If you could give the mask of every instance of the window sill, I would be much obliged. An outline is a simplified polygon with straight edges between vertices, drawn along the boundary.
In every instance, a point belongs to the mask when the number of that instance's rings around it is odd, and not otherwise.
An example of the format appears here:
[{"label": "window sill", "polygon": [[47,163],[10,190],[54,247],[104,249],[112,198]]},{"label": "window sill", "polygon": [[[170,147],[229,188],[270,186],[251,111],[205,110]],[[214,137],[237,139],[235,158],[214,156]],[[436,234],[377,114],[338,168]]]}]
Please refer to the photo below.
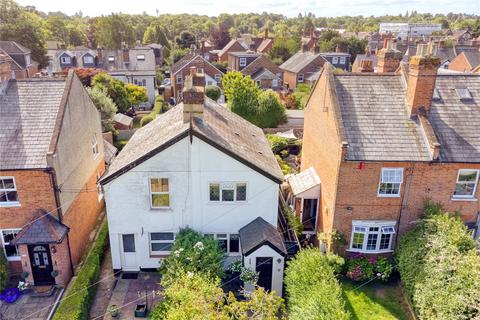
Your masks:
[{"label": "window sill", "polygon": [[379,250],[371,251],[356,249],[348,249],[345,251],[354,253],[371,254],[377,254],[392,253],[395,251],[393,250]]},{"label": "window sill", "polygon": [[17,256],[13,257],[7,257],[7,261],[11,262],[20,261],[21,261],[21,257],[20,256]]},{"label": "window sill", "polygon": [[10,207],[19,207],[21,206],[19,202],[11,202],[7,203],[0,203],[0,207],[4,208],[7,207],[7,208]]},{"label": "window sill", "polygon": [[469,198],[465,197],[467,198],[455,197],[454,196],[449,200],[454,201],[458,201],[473,202],[477,202],[478,200],[477,198],[471,197]]},{"label": "window sill", "polygon": [[400,195],[385,195],[377,194],[377,197],[382,198],[400,198]]},{"label": "window sill", "polygon": [[148,257],[153,258],[166,258],[170,256],[170,253],[167,253],[163,254],[150,254],[150,256]]},{"label": "window sill", "polygon": [[172,207],[151,207],[150,209],[153,211],[173,211]]}]

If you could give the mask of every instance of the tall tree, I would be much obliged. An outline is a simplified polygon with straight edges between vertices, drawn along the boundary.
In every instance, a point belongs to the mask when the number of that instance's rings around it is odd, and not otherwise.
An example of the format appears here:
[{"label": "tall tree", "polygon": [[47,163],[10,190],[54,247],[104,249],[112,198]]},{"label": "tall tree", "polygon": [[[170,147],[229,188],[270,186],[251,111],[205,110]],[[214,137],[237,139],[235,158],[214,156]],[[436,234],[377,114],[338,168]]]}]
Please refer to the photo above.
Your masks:
[{"label": "tall tree", "polygon": [[122,45],[124,43],[128,45],[132,45],[136,42],[134,30],[126,15],[120,14],[112,14],[109,16],[103,16],[97,19],[96,26],[96,40],[99,45],[106,48],[119,49]]}]

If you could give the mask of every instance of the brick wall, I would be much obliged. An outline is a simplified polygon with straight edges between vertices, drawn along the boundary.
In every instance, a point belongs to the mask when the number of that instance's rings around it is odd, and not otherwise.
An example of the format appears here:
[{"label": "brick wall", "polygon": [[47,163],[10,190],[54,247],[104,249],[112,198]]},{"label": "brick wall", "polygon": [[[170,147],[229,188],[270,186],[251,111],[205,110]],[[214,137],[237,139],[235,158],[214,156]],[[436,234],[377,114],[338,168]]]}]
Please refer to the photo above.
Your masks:
[{"label": "brick wall", "polygon": [[222,62],[228,61],[228,53],[231,52],[243,52],[247,51],[237,40],[227,51],[223,52],[223,51],[219,53],[218,59],[221,63]]},{"label": "brick wall", "polygon": [[288,85],[288,88],[292,90],[295,90],[297,83],[297,74],[289,71],[284,70],[283,75],[283,80],[286,85]]},{"label": "brick wall", "polygon": [[469,71],[470,71],[472,67],[468,62],[465,55],[462,53],[460,54],[452,60],[448,66],[448,69],[462,72]]}]

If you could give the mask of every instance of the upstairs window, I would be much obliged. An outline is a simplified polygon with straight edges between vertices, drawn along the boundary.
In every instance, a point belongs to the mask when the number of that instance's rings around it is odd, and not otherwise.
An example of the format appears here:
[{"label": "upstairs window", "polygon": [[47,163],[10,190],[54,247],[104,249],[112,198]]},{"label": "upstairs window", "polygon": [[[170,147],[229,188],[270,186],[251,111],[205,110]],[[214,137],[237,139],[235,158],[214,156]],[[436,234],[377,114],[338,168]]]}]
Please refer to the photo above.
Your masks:
[{"label": "upstairs window", "polygon": [[83,58],[84,63],[87,64],[92,64],[94,63],[94,59],[93,57],[89,55],[85,55]]},{"label": "upstairs window", "polygon": [[166,208],[170,207],[169,183],[169,178],[150,178],[150,189],[151,197],[150,195],[151,204],[151,208]]},{"label": "upstairs window", "polygon": [[396,233],[395,228],[395,222],[384,221],[386,222],[378,221],[373,222],[363,221],[353,221],[352,226],[352,232],[350,246],[350,251],[361,252],[368,252],[372,253],[376,252],[389,251],[392,249],[392,242],[394,234]]},{"label": "upstairs window", "polygon": [[344,57],[340,57],[340,61],[339,59],[340,63],[341,64],[345,64],[346,62],[346,58]]},{"label": "upstairs window", "polygon": [[236,201],[239,202],[247,200],[247,183],[209,183],[209,200],[213,202],[232,202]]},{"label": "upstairs window", "polygon": [[99,152],[97,139],[96,134],[93,134],[92,141],[92,150],[94,159],[98,156]]},{"label": "upstairs window", "polygon": [[7,230],[1,230],[1,231],[3,250],[6,257],[8,261],[20,260],[20,254],[17,246],[9,243],[16,237],[16,236],[19,231],[20,233],[20,229],[11,229]]},{"label": "upstairs window", "polygon": [[152,232],[154,233],[150,233],[150,249],[152,254],[167,254],[171,252],[171,247],[172,249],[175,239],[175,234],[172,232]]},{"label": "upstairs window", "polygon": [[145,54],[139,54],[136,56],[138,61],[145,61]]},{"label": "upstairs window", "polygon": [[455,88],[456,92],[460,99],[461,100],[472,100],[472,96],[468,88]]},{"label": "upstairs window", "polygon": [[239,57],[239,66],[241,67],[245,67],[247,62],[247,59],[245,57],[241,57],[240,59]]},{"label": "upstairs window", "polygon": [[215,77],[215,81],[217,82],[218,85],[220,83],[221,79],[221,74],[215,74],[214,79]]},{"label": "upstairs window", "polygon": [[26,65],[29,66],[31,65],[31,58],[30,54],[29,54],[25,55],[25,57]]},{"label": "upstairs window", "polygon": [[278,87],[278,79],[273,79],[272,82],[272,87],[274,88]]},{"label": "upstairs window", "polygon": [[15,206],[19,204],[17,191],[14,177],[0,177],[0,207],[11,206]]},{"label": "upstairs window", "polygon": [[115,57],[113,56],[109,56],[108,59],[109,62],[114,62],[115,61]]},{"label": "upstairs window", "polygon": [[478,181],[479,170],[466,169],[461,169],[458,173],[454,194],[453,198],[473,198],[475,194]]},{"label": "upstairs window", "polygon": [[71,57],[67,56],[63,56],[60,58],[61,64],[70,64],[71,62]]},{"label": "upstairs window", "polygon": [[181,84],[183,83],[183,79],[181,74],[180,74],[176,76],[176,82],[177,84]]},{"label": "upstairs window", "polygon": [[400,197],[400,188],[403,181],[403,168],[382,168],[381,173],[380,181],[378,191],[378,197]]},{"label": "upstairs window", "polygon": [[332,64],[336,65],[337,63],[338,65],[338,57],[332,57]]},{"label": "upstairs window", "polygon": [[304,81],[304,74],[298,74],[297,80],[299,83],[303,83]]}]

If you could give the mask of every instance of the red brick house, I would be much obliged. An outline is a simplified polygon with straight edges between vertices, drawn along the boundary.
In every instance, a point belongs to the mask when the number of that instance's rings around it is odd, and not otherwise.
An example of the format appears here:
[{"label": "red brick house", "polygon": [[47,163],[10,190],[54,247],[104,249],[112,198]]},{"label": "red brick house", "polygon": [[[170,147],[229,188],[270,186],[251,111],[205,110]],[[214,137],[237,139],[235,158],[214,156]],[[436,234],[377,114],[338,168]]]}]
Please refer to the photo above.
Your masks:
[{"label": "red brick house", "polygon": [[240,39],[233,39],[223,48],[218,52],[218,61],[221,62],[227,62],[228,60],[228,53],[231,52],[244,52],[250,49],[249,45],[242,39],[238,38]]},{"label": "red brick house", "polygon": [[463,72],[468,72],[473,71],[480,66],[480,50],[467,50],[469,51],[464,51],[459,54],[452,60],[448,66],[448,69]]},{"label": "red brick house", "polygon": [[280,66],[280,68],[283,72],[283,81],[286,86],[291,90],[295,90],[297,84],[305,82],[307,78],[316,73],[318,73],[323,66],[326,60],[320,53],[314,53],[316,52],[302,50],[298,52],[291,57]]},{"label": "red brick house", "polygon": [[[334,74],[330,64],[326,64],[306,106],[301,171],[300,175],[291,177],[295,197],[293,201],[305,224],[312,223],[311,233],[322,232],[330,235],[334,229],[344,236],[347,242],[342,252],[389,253],[394,250],[399,236],[412,227],[420,216],[426,199],[442,203],[448,211],[459,211],[463,220],[478,236],[479,210],[478,200],[480,191],[477,187],[480,173],[480,76],[471,74],[438,74],[440,59],[430,54],[435,51],[422,44],[417,54],[411,58],[409,63],[402,63],[397,73],[356,73]],[[386,62],[379,61],[379,65],[390,65]]]},{"label": "red brick house", "polygon": [[234,71],[239,71],[246,76],[250,76],[252,80],[254,80],[261,89],[281,90],[283,83],[283,71],[274,63],[265,56],[261,54],[250,51],[245,52],[235,52],[229,53],[228,65],[228,69]]},{"label": "red brick house", "polygon": [[199,54],[190,53],[181,59],[172,66],[171,75],[171,82],[173,94],[177,101],[181,100],[182,96],[182,92],[186,76],[190,74],[190,67],[196,67],[199,73],[203,73],[205,76],[205,81],[206,85],[216,85],[221,87],[221,79],[223,75],[221,71]]},{"label": "red brick house", "polygon": [[66,285],[72,275],[73,266],[78,263],[90,234],[98,220],[99,213],[103,206],[103,195],[98,191],[97,182],[105,167],[100,115],[77,76],[71,71],[66,79],[39,79],[11,80],[3,84],[0,94],[0,150],[0,243],[7,258],[10,271],[17,274],[24,272],[28,274],[27,281],[34,285]]}]

